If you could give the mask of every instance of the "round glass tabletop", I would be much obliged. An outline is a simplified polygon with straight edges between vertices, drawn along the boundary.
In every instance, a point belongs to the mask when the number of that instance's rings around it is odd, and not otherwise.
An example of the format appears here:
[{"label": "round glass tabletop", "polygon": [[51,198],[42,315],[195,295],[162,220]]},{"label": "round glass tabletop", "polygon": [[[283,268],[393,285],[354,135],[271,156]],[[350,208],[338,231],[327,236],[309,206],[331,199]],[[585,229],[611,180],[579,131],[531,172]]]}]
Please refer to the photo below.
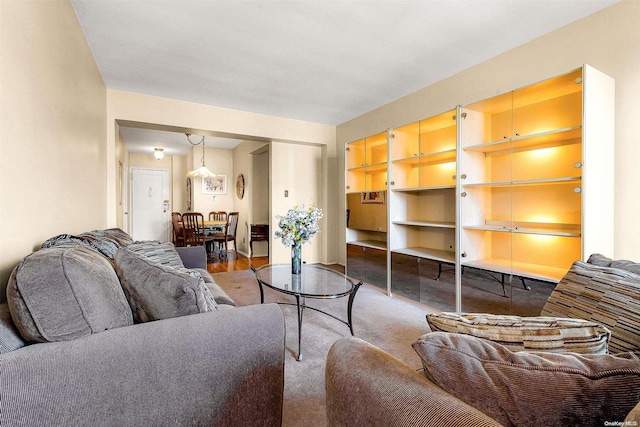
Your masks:
[{"label": "round glass tabletop", "polygon": [[354,289],[357,282],[349,278],[342,273],[323,266],[304,264],[302,266],[302,273],[299,275],[291,275],[291,264],[270,264],[261,267],[256,270],[256,278],[263,284],[284,293],[314,298],[335,298],[349,295]]}]

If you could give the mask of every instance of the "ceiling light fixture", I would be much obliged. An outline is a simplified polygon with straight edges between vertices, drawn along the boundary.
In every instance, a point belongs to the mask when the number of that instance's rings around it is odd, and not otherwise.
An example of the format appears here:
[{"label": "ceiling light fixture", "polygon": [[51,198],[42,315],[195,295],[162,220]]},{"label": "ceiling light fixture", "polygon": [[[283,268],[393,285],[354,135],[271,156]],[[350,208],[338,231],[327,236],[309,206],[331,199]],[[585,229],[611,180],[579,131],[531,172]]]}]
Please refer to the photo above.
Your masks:
[{"label": "ceiling light fixture", "polygon": [[217,176],[216,174],[207,169],[205,165],[205,138],[203,135],[200,141],[194,142],[190,139],[191,134],[185,133],[187,139],[191,145],[196,146],[202,144],[202,156],[201,160],[202,166],[199,168],[194,170],[187,173],[187,176],[204,178]]},{"label": "ceiling light fixture", "polygon": [[163,148],[154,148],[154,157],[158,160],[162,159],[164,156]]}]

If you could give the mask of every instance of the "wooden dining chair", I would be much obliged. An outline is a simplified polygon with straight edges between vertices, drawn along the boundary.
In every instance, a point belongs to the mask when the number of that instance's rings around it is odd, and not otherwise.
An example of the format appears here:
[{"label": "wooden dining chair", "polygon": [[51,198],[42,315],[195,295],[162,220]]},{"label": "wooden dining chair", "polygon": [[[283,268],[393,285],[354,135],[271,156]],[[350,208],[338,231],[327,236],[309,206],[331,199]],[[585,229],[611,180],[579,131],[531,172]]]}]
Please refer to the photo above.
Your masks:
[{"label": "wooden dining chair", "polygon": [[228,243],[233,242],[234,246],[235,258],[237,259],[238,255],[237,250],[236,236],[239,214],[239,212],[230,212],[227,217],[227,222],[223,234],[214,236],[214,241],[220,245],[224,244],[224,253],[226,257],[228,249]]},{"label": "wooden dining chair", "polygon": [[186,246],[185,232],[182,220],[182,216],[180,212],[172,212],[172,228],[173,234],[172,232],[173,239],[172,243],[176,246]]},{"label": "wooden dining chair", "polygon": [[204,216],[198,212],[187,212],[182,215],[182,218],[184,226],[186,246],[198,246],[200,245],[205,246],[209,258],[213,255],[210,247],[214,240],[213,236],[207,235],[207,230],[204,225]]},{"label": "wooden dining chair", "polygon": [[[227,213],[224,211],[212,211],[210,212],[209,213],[209,221],[226,221],[227,219]],[[224,225],[223,227],[217,228],[213,228],[210,233],[211,236],[219,236],[217,237],[224,236]]]},{"label": "wooden dining chair", "polygon": [[209,220],[213,220],[226,221],[227,219],[227,212],[223,211],[213,211],[209,212]]}]

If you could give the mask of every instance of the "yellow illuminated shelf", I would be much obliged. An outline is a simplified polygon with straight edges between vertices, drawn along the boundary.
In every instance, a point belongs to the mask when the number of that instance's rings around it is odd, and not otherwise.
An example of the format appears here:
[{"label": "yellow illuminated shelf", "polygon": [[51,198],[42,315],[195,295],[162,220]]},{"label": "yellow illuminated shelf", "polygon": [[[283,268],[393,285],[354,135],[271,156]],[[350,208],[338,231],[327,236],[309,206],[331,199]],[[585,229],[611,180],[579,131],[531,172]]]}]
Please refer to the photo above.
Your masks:
[{"label": "yellow illuminated shelf", "polygon": [[424,220],[406,220],[404,221],[392,221],[393,224],[409,226],[423,227],[444,228],[448,228],[455,229],[455,222],[432,221]]},{"label": "yellow illuminated shelf", "polygon": [[473,151],[485,153],[506,152],[513,150],[534,149],[570,144],[580,143],[582,135],[582,126],[572,127],[552,130],[530,135],[507,138],[496,141],[464,147],[463,150],[468,151]]},{"label": "yellow illuminated shelf", "polygon": [[348,168],[347,171],[362,171],[365,173],[371,173],[376,172],[385,171],[387,167],[387,163],[375,163],[377,164],[365,165],[361,165],[354,167]]},{"label": "yellow illuminated shelf", "polygon": [[560,177],[536,179],[513,181],[504,181],[481,183],[462,183],[462,187],[509,187],[516,186],[539,185],[569,184],[571,183],[578,184],[582,181],[580,176],[569,176],[567,177]]},{"label": "yellow illuminated shelf", "polygon": [[430,165],[443,163],[454,162],[456,159],[456,148],[434,153],[423,154],[401,159],[396,159],[392,161],[395,164],[405,165],[409,165],[413,167]]},{"label": "yellow illuminated shelf", "polygon": [[581,229],[580,224],[545,223],[527,222],[516,222],[510,223],[503,221],[487,221],[483,224],[471,224],[462,226],[463,229],[472,230],[518,233],[523,234],[530,234],[569,237],[581,237]]},{"label": "yellow illuminated shelf", "polygon": [[454,189],[457,187],[454,185],[451,185],[447,186],[439,186],[423,187],[393,188],[392,191],[401,192],[415,193],[419,193],[437,190],[448,189]]}]

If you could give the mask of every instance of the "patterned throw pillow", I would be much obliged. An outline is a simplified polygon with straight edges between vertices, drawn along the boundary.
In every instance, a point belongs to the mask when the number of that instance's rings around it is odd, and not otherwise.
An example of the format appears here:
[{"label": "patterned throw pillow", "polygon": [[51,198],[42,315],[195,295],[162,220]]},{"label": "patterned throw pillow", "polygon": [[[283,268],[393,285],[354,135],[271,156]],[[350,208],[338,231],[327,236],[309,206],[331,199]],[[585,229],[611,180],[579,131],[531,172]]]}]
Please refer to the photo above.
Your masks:
[{"label": "patterned throw pillow", "polygon": [[104,230],[95,230],[77,235],[62,234],[51,238],[46,241],[41,245],[41,249],[44,249],[60,245],[65,245],[69,243],[74,243],[84,245],[100,253],[111,260],[113,260],[116,252],[120,247],[124,247],[133,242],[128,234],[118,228],[112,228]]},{"label": "patterned throw pillow", "polygon": [[500,343],[512,351],[573,352],[587,354],[606,354],[610,332],[607,328],[597,323],[578,319],[547,317],[524,317],[504,315],[445,313],[427,314],[427,319],[432,331],[466,334]]},{"label": "patterned throw pillow", "polygon": [[413,347],[422,360],[424,372],[428,379],[448,392],[490,416],[505,426],[574,426],[581,425],[604,426],[608,422],[624,420],[640,399],[640,361],[631,357],[622,357],[606,354],[597,355],[568,353],[564,354],[540,352],[512,352],[500,344],[466,335],[435,332],[424,335],[414,343]]},{"label": "patterned throw pillow", "polygon": [[137,241],[127,246],[127,249],[139,254],[158,264],[176,268],[184,268],[184,266],[179,255],[175,249],[174,245],[170,242],[148,241]]}]

